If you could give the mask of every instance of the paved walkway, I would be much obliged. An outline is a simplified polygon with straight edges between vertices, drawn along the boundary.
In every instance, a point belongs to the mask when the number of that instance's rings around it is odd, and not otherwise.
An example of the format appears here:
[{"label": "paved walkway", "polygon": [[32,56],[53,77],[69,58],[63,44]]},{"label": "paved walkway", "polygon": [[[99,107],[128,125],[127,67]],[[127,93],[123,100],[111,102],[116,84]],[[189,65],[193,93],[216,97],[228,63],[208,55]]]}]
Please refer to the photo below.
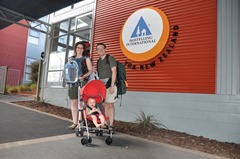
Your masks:
[{"label": "paved walkway", "polygon": [[8,96],[0,94],[0,157],[4,159],[43,159],[76,159],[91,158],[104,159],[108,158],[121,159],[143,159],[147,158],[152,159],[222,159],[224,158],[196,151],[185,149],[169,145],[138,138],[123,134],[117,134],[113,136],[113,142],[110,146],[105,144],[106,133],[102,136],[95,136],[94,134],[90,134],[92,138],[92,144],[89,146],[81,146],[81,137],[77,137],[73,131],[66,130],[66,127],[71,123],[68,119],[58,118],[55,116],[29,109],[10,103],[11,101],[28,100],[32,100],[28,98],[12,96]]}]

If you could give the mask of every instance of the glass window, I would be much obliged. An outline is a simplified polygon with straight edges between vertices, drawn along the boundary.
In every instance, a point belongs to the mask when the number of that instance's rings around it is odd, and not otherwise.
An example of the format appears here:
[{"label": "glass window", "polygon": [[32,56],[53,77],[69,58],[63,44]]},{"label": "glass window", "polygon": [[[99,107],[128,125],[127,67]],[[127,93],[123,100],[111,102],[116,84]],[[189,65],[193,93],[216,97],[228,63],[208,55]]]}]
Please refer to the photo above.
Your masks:
[{"label": "glass window", "polygon": [[39,38],[29,36],[28,39],[28,43],[35,44],[33,45],[38,45],[39,43]]},{"label": "glass window", "polygon": [[54,35],[51,47],[51,51],[49,59],[48,73],[47,78],[47,85],[50,86],[63,86],[63,82],[62,73],[64,68],[65,62],[67,59],[68,55],[73,53],[73,48],[75,43],[79,41],[90,41],[91,36],[92,22],[92,13],[88,13],[83,15],[69,19],[65,21],[54,24]]},{"label": "glass window", "polygon": [[31,81],[30,76],[30,74],[26,73],[25,80],[27,81]]},{"label": "glass window", "polygon": [[67,49],[61,46],[57,46],[57,52],[67,51],[65,50]]},{"label": "glass window", "polygon": [[[66,46],[67,42],[67,35],[63,36],[60,36],[58,39],[58,43],[65,44]],[[63,33],[63,32],[59,32],[60,35],[65,33]]]},{"label": "glass window", "polygon": [[25,73],[31,73],[31,67],[30,66],[26,66],[26,70]]},{"label": "glass window", "polygon": [[[40,32],[37,31],[32,29],[29,29],[28,43],[34,44],[37,45],[39,44]],[[35,28],[41,30],[41,25],[36,24],[38,23],[31,22],[30,25]]]},{"label": "glass window", "polygon": [[61,22],[60,25],[60,30],[62,31],[66,31],[65,34],[68,30],[69,22],[67,19],[67,21]]},{"label": "glass window", "polygon": [[70,35],[69,38],[69,46],[72,47],[74,46],[74,36]]},{"label": "glass window", "polygon": [[30,65],[34,62],[36,61],[36,60],[29,58],[27,58],[26,61],[26,65]]},{"label": "glass window", "polygon": [[70,28],[70,32],[73,32],[77,30],[75,29],[76,27],[76,21],[75,23],[76,19],[77,18],[73,18],[71,19]]},{"label": "glass window", "polygon": [[32,81],[30,79],[31,69],[30,65],[37,60],[29,58],[28,58],[26,60],[25,66],[26,64],[25,71],[25,80],[30,81]]},{"label": "glass window", "polygon": [[29,34],[30,36],[39,38],[40,37],[40,33],[38,31],[30,29]]},{"label": "glass window", "polygon": [[51,54],[50,52],[49,66],[49,70],[63,70],[65,63],[65,58],[66,52],[52,52]]},{"label": "glass window", "polygon": [[62,86],[63,81],[62,72],[63,71],[56,71],[52,72],[48,72],[47,83],[48,86]]}]

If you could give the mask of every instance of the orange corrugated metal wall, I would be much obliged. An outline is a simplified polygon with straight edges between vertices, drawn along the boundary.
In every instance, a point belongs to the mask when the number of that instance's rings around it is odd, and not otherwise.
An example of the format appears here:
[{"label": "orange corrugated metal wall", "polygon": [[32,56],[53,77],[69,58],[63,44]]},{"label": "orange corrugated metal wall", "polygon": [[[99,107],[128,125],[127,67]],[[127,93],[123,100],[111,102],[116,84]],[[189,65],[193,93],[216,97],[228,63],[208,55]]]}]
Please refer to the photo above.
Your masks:
[{"label": "orange corrugated metal wall", "polygon": [[[216,72],[217,18],[217,4],[216,0],[206,1],[199,0],[191,1],[182,1],[170,0],[164,1],[154,0],[148,1],[142,0],[124,1],[115,1],[97,0],[97,3],[95,19],[93,45],[93,60],[95,64],[98,57],[95,47],[98,42],[104,42],[107,46],[107,52],[115,57],[119,61],[123,63],[126,61],[138,67],[155,61],[155,67],[151,67],[142,70],[138,69],[135,70],[130,67],[126,66],[127,70],[128,91],[166,92],[187,93],[200,93],[213,94],[215,93],[216,77]],[[138,62],[132,61],[126,57],[124,55],[121,51],[119,40],[120,33],[123,26],[128,17],[137,10],[147,6],[151,6],[159,8],[165,13],[168,18],[170,26],[170,34],[168,42],[164,49],[160,51],[156,57],[148,61],[142,62]],[[173,31],[173,26],[177,26],[180,28]],[[173,32],[178,32],[178,36],[173,36]],[[166,51],[167,49],[172,50],[169,55]],[[167,56],[166,58],[162,55],[164,52]],[[175,44],[172,39],[177,39]],[[174,43],[174,47],[168,47]],[[162,59],[160,63],[159,57]]]}]

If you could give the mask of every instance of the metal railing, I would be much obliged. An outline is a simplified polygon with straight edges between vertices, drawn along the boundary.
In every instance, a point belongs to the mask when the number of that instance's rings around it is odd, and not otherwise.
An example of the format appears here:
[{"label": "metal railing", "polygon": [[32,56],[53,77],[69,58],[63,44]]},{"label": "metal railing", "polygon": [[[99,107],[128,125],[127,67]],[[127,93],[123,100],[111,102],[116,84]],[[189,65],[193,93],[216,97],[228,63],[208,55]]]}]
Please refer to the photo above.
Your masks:
[{"label": "metal railing", "polygon": [[6,92],[6,86],[19,86],[20,84],[20,70],[15,69],[11,69],[7,67],[9,66],[0,66],[0,93],[1,93],[5,94]]}]

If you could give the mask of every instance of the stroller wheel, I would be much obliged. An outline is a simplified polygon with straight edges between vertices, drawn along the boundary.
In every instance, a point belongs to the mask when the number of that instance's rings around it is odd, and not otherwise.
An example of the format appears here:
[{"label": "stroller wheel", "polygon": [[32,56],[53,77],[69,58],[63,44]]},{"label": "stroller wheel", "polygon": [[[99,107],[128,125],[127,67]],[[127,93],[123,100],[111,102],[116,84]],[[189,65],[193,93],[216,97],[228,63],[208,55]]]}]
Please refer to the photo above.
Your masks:
[{"label": "stroller wheel", "polygon": [[87,145],[92,143],[92,138],[90,137],[88,138],[86,137],[81,139],[81,144],[83,145]]},{"label": "stroller wheel", "polygon": [[105,142],[107,145],[111,145],[113,141],[113,139],[109,136],[105,139]]},{"label": "stroller wheel", "polygon": [[90,143],[92,143],[92,138],[90,136],[88,139],[88,143],[92,144]]},{"label": "stroller wheel", "polygon": [[84,145],[88,144],[88,139],[86,138],[82,138],[81,140],[81,144]]}]

